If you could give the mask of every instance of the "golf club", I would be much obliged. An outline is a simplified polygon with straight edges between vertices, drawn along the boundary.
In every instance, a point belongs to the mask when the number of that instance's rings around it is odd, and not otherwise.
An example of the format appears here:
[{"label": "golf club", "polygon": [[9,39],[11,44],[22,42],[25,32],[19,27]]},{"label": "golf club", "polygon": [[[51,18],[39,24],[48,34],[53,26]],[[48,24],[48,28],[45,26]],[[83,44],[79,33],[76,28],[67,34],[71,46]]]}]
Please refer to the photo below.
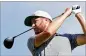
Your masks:
[{"label": "golf club", "polygon": [[31,29],[29,29],[13,37],[9,37],[5,39],[3,43],[6,48],[8,49],[12,48],[14,41],[15,38],[29,31],[33,29],[32,27]]}]

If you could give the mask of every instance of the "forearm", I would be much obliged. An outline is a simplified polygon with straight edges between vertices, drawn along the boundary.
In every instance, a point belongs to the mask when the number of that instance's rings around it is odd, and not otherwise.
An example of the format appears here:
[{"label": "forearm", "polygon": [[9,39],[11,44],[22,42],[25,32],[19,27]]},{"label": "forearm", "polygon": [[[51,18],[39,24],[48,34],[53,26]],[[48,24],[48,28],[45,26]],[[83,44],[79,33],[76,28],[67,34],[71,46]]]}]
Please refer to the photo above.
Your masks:
[{"label": "forearm", "polygon": [[69,15],[69,12],[65,12],[64,14],[60,15],[60,16],[55,18],[51,24],[49,26],[47,30],[51,33],[51,35],[55,34],[56,32],[60,27],[64,21]]},{"label": "forearm", "polygon": [[82,27],[84,33],[86,36],[86,21],[84,17],[83,17],[81,13],[77,13],[75,16],[76,16]]}]

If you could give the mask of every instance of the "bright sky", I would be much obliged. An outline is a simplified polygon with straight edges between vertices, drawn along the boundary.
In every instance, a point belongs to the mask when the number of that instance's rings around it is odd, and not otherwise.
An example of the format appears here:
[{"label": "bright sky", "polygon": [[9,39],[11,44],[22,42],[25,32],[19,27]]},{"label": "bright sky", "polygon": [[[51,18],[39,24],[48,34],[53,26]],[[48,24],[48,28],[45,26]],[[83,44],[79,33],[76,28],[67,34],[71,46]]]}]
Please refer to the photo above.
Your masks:
[{"label": "bright sky", "polygon": [[[53,19],[56,15],[57,16],[64,12],[65,8],[70,7],[71,7],[71,6],[76,4],[81,6],[82,8],[82,12],[85,17],[85,11],[86,13],[85,9],[86,5],[85,4],[86,2],[1,2],[1,10],[0,8],[1,12],[1,56],[13,55],[16,56],[14,55],[19,56],[19,55],[26,56],[31,55],[31,54],[27,46],[27,41],[29,37],[34,35],[34,34],[33,30],[29,31],[29,32],[22,35],[15,39],[13,47],[11,49],[7,49],[3,46],[3,42],[5,38],[10,37],[12,37],[26,30],[31,28],[32,27],[28,27],[24,25],[24,21],[25,17],[29,16],[30,15],[36,11],[39,10],[43,10],[48,12],[52,17]],[[63,24],[57,32],[62,33],[83,33],[82,30],[82,29],[78,21],[75,17],[73,13],[69,18],[67,18]],[[85,56],[85,45],[81,46],[80,46],[76,48],[72,51],[72,54],[75,56],[75,55],[79,56],[77,55],[81,56]]]}]

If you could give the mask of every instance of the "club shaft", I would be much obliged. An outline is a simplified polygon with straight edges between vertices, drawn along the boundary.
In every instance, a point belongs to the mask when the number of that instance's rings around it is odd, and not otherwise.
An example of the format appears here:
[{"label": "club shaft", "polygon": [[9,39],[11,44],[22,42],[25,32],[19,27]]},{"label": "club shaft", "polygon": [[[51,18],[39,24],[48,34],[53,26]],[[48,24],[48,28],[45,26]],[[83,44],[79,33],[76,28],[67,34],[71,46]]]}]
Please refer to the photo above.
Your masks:
[{"label": "club shaft", "polygon": [[31,29],[29,29],[13,37],[14,38],[15,38],[29,31],[33,29],[32,27]]},{"label": "club shaft", "polygon": [[[15,38],[29,31],[30,30],[34,29],[32,28],[29,29],[13,37],[14,38]],[[52,18],[55,19],[57,17]]]}]

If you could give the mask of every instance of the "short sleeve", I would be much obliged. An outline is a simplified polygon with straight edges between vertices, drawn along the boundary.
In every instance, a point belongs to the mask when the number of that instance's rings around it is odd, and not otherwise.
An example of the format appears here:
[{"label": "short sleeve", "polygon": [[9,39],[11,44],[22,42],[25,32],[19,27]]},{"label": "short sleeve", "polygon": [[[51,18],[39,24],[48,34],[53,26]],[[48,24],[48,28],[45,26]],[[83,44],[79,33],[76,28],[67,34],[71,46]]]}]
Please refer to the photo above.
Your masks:
[{"label": "short sleeve", "polygon": [[71,46],[71,48],[72,50],[78,46],[76,39],[78,38],[76,37],[83,34],[58,34],[58,36],[63,36],[68,38],[70,42]]},{"label": "short sleeve", "polygon": [[34,48],[35,50],[34,45],[34,41],[35,37],[30,37],[28,40],[27,45],[30,51],[33,53]]}]

